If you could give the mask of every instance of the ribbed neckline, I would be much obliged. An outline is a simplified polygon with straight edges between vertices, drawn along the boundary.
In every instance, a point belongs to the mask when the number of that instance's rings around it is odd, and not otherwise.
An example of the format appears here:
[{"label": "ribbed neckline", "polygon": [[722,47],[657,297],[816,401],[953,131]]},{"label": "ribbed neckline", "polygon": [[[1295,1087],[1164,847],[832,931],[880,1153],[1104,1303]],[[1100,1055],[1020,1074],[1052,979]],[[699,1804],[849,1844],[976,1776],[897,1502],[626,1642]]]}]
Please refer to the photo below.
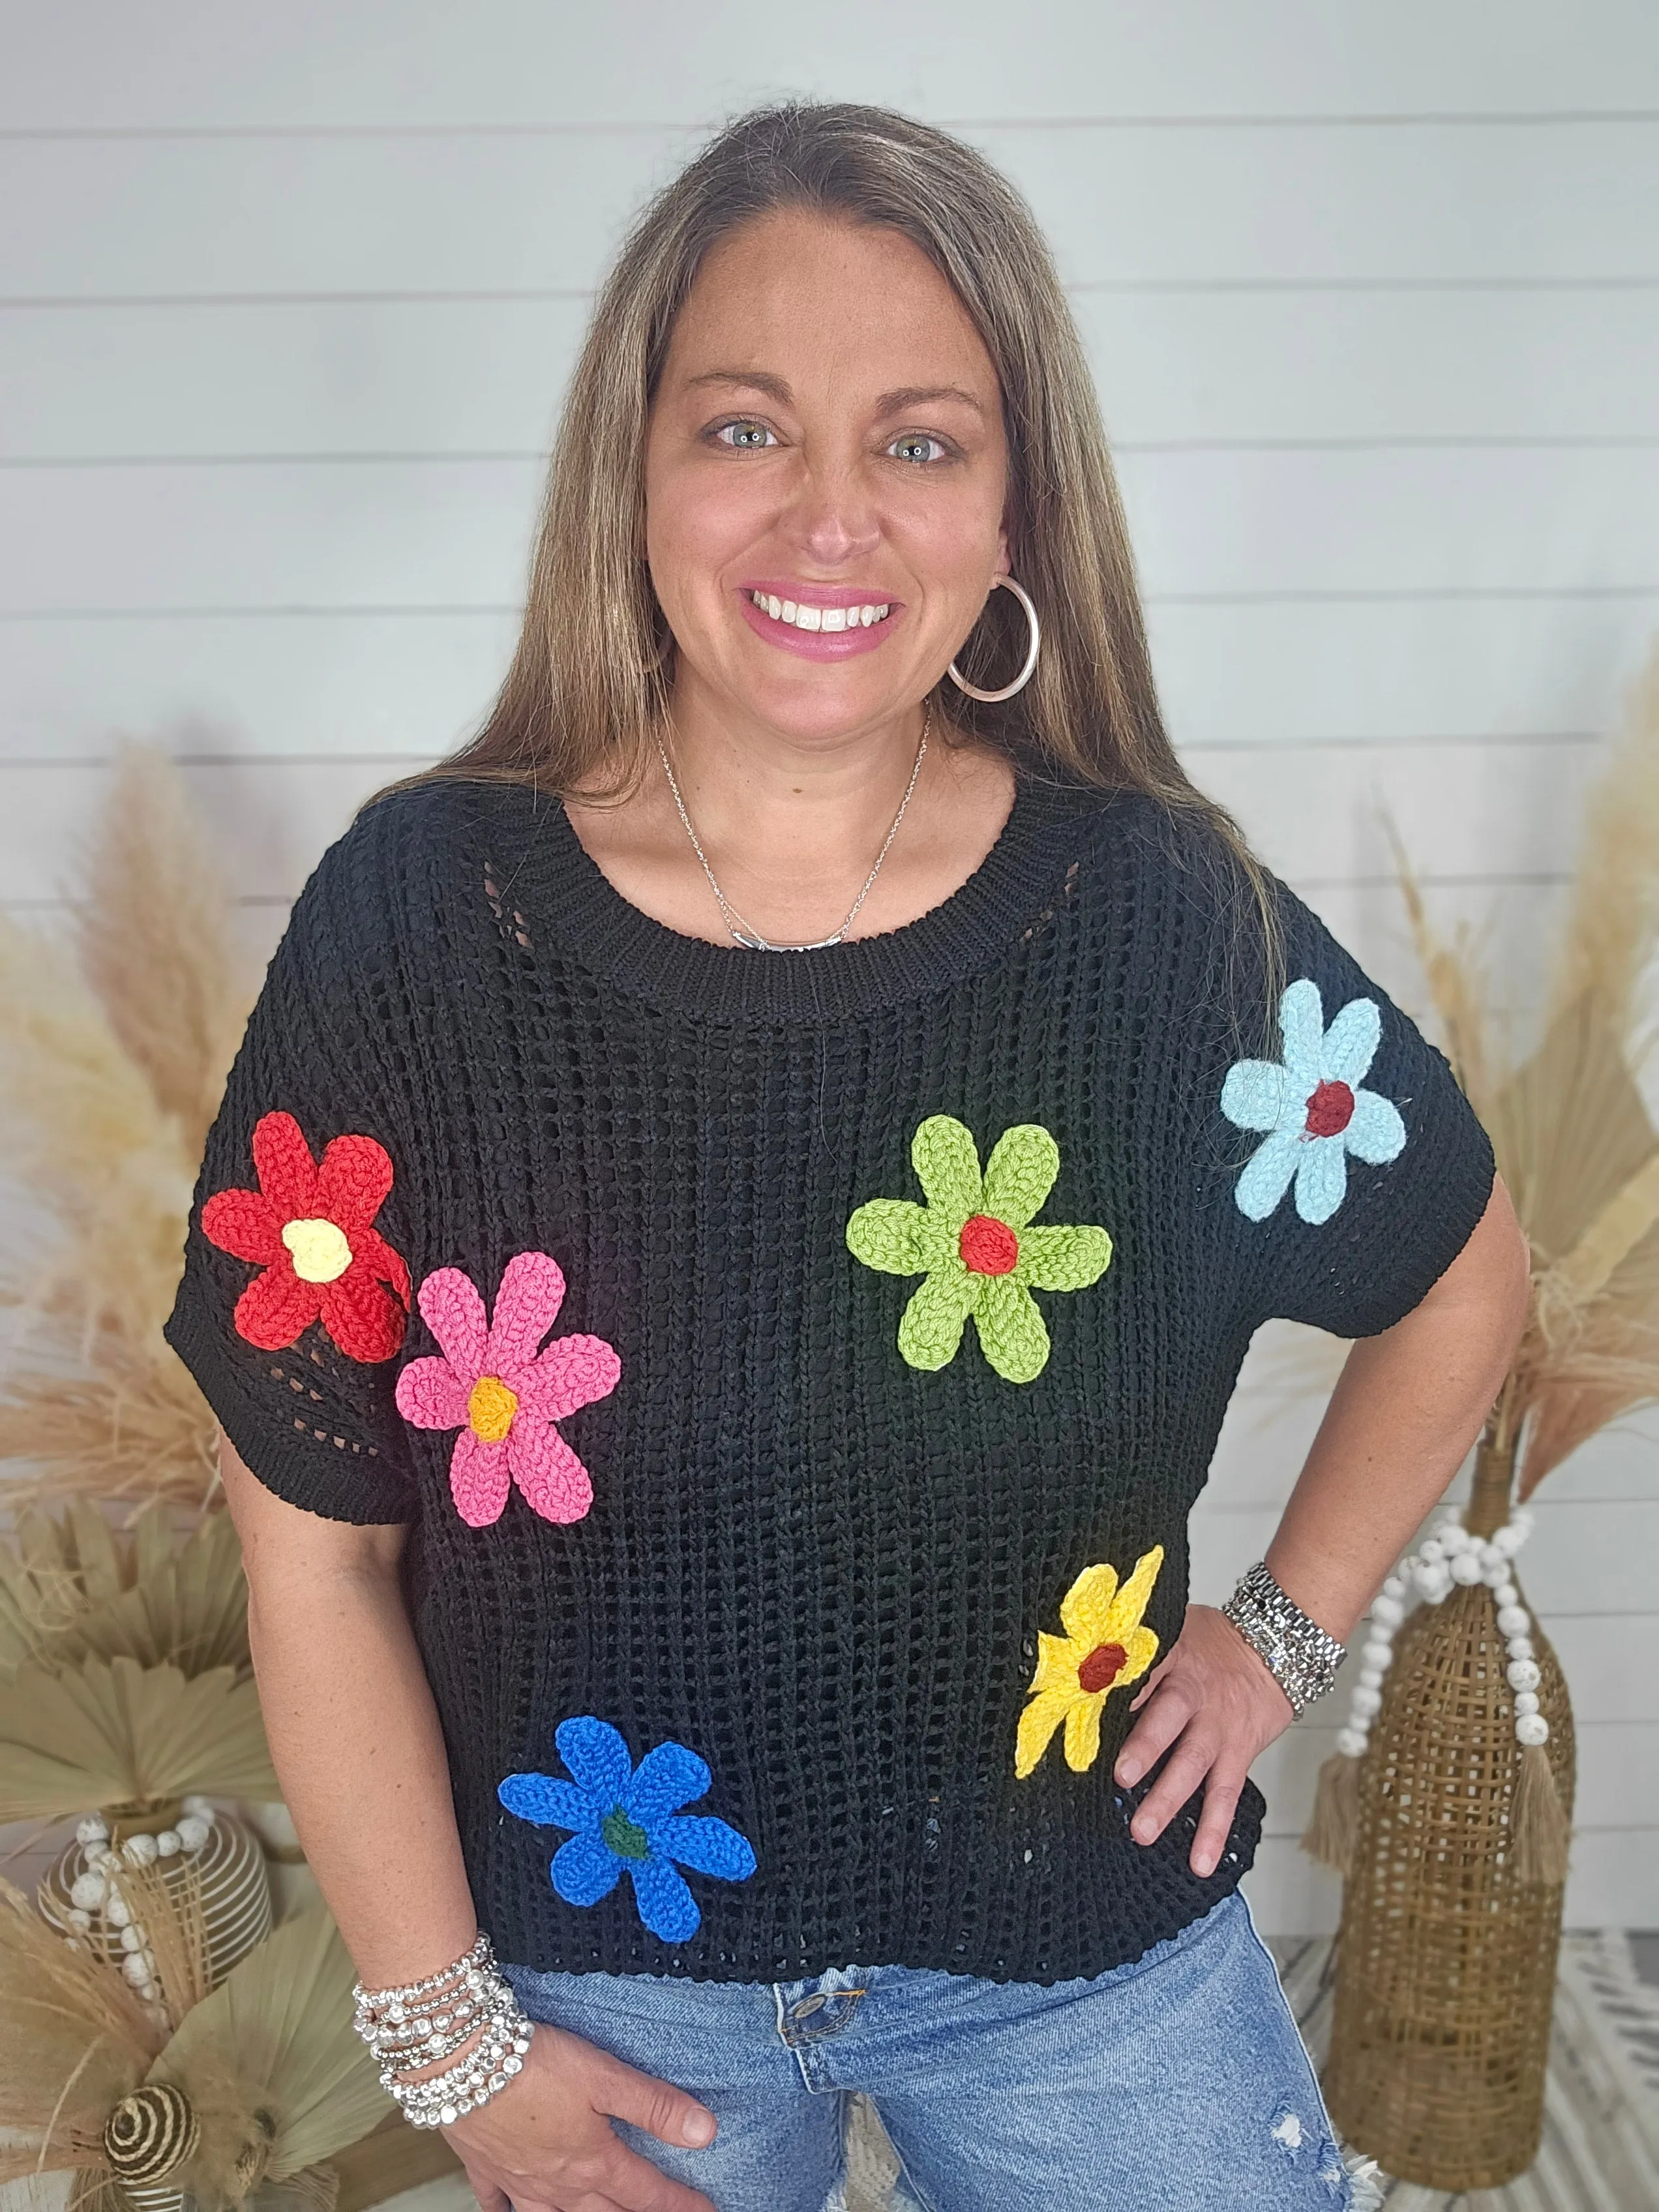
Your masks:
[{"label": "ribbed neckline", "polygon": [[584,848],[561,802],[541,811],[514,897],[536,935],[545,931],[591,971],[604,975],[629,994],[699,1016],[812,1024],[931,997],[960,979],[993,966],[1029,926],[1069,855],[1079,818],[1109,805],[1109,794],[1018,776],[1012,807],[997,839],[972,876],[939,904],[908,924],[845,945],[811,951],[769,952],[719,945],[681,933],[647,915],[616,890]]}]

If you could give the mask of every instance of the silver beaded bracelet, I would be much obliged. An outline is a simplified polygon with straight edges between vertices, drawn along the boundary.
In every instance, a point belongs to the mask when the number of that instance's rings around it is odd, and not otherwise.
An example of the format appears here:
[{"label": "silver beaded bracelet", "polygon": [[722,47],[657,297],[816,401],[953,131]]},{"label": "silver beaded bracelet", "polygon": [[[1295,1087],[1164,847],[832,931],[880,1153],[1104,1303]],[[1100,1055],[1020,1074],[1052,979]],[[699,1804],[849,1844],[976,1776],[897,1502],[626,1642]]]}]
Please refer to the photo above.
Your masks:
[{"label": "silver beaded bracelet", "polygon": [[1285,1595],[1263,1562],[1255,1564],[1240,1580],[1231,1597],[1219,1608],[1273,1674],[1298,1717],[1333,1686],[1346,1647],[1328,1634]]},{"label": "silver beaded bracelet", "polygon": [[[421,2127],[448,2125],[489,2101],[522,2069],[533,2027],[496,1965],[489,1936],[482,1933],[465,1954],[441,1972],[410,1984],[369,1992],[360,1982],[353,1987],[354,2026],[380,2063],[380,2080],[411,2124]],[[460,2053],[456,2063],[423,2079],[405,2081],[399,2076]]]}]

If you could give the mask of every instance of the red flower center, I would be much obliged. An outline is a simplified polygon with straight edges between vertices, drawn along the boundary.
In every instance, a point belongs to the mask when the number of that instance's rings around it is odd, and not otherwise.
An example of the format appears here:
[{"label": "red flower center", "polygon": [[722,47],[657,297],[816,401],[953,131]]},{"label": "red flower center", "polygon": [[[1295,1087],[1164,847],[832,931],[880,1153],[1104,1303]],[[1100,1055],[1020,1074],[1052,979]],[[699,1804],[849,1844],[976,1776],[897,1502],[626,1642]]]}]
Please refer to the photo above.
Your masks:
[{"label": "red flower center", "polygon": [[972,1272],[990,1276],[1006,1275],[1015,1268],[1018,1256],[1018,1239],[1013,1230],[999,1219],[983,1213],[972,1216],[964,1224],[959,1236],[959,1253],[964,1265]]},{"label": "red flower center", "polygon": [[1338,1080],[1321,1080],[1307,1101],[1305,1134],[1321,1138],[1338,1135],[1348,1126],[1355,1109],[1354,1092],[1347,1084]]},{"label": "red flower center", "polygon": [[1126,1650],[1120,1644],[1110,1643],[1097,1646],[1086,1656],[1079,1667],[1078,1676],[1080,1687],[1086,1692],[1093,1693],[1108,1688],[1116,1677],[1127,1660]]}]

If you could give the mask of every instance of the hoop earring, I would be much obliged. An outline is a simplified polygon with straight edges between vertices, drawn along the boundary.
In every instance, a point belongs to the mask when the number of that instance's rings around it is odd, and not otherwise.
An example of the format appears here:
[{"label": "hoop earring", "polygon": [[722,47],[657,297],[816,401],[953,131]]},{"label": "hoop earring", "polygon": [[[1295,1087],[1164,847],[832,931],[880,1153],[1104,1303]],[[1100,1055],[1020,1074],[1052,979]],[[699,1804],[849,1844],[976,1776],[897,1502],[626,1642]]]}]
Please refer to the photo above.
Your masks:
[{"label": "hoop earring", "polygon": [[1007,700],[1024,690],[1036,666],[1041,644],[1041,632],[1037,614],[1027,592],[1009,575],[996,578],[995,583],[1012,593],[1025,611],[1030,634],[1028,650],[1019,673],[1011,684],[1001,690],[983,690],[969,682],[959,672],[953,659],[946,672],[960,690],[971,698],[982,702],[994,703]]}]

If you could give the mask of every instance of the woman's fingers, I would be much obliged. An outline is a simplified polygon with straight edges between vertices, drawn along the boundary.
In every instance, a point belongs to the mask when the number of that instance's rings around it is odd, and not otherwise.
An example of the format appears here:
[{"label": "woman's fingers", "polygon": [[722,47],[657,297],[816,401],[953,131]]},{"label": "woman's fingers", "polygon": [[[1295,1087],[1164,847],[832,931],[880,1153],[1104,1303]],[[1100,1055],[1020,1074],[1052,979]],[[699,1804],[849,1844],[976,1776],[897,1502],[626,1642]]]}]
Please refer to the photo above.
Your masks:
[{"label": "woman's fingers", "polygon": [[[474,2174],[469,2169],[468,2179],[482,2212],[514,2212],[514,2208],[506,2191],[491,2182]],[[520,2207],[517,2212],[526,2212],[526,2208]]]},{"label": "woman's fingers", "polygon": [[1218,1866],[1226,1845],[1244,1778],[1243,1773],[1233,1774],[1219,1759],[1211,1769],[1205,1788],[1204,1807],[1188,1859],[1193,1871],[1201,1877],[1208,1877]]},{"label": "woman's fingers", "polygon": [[637,2126],[665,2143],[678,2147],[702,2148],[713,2141],[717,2129],[715,2116],[688,2094],[618,2060],[610,2060],[598,2071],[593,2085],[595,2108]]},{"label": "woman's fingers", "polygon": [[1181,1733],[1196,1709],[1196,1698],[1178,1680],[1163,1681],[1121,1747],[1114,1769],[1115,1778],[1126,1787],[1139,1780]]},{"label": "woman's fingers", "polygon": [[1219,1739],[1196,1726],[1188,1726],[1180,1737],[1154,1784],[1132,1817],[1130,1831],[1137,1843],[1152,1844],[1204,1782],[1220,1748]]}]

